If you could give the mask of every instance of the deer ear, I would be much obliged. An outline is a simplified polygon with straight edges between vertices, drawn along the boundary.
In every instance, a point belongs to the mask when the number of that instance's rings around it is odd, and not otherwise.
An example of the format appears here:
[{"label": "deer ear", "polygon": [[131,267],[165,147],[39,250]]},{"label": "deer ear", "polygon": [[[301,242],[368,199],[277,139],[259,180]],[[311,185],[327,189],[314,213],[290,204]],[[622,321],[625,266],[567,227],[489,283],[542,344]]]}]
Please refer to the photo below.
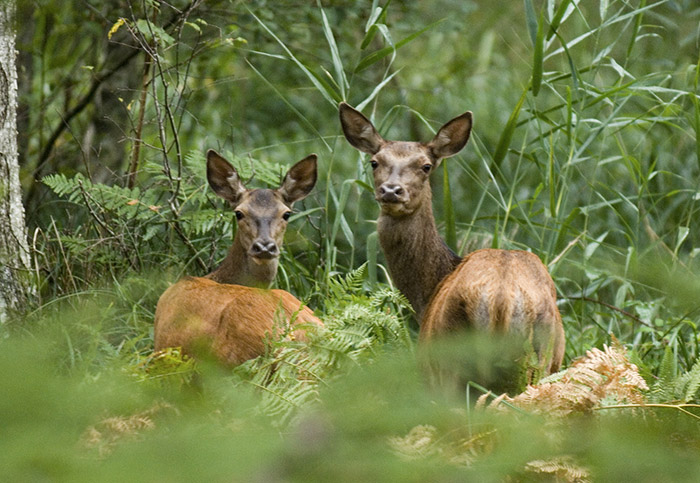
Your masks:
[{"label": "deer ear", "polygon": [[431,153],[436,160],[454,155],[460,151],[466,144],[470,136],[472,125],[472,113],[468,111],[443,125],[433,139],[427,145]]},{"label": "deer ear", "polygon": [[286,204],[290,206],[295,202],[304,198],[312,191],[317,179],[317,154],[312,154],[293,165],[286,174],[278,190]]},{"label": "deer ear", "polygon": [[228,161],[215,151],[210,149],[207,153],[207,178],[210,186],[215,193],[220,197],[226,200],[234,207],[240,200],[242,195],[247,191],[234,167]]},{"label": "deer ear", "polygon": [[340,119],[343,131],[346,138],[351,145],[357,149],[368,154],[374,154],[378,152],[385,141],[378,133],[372,123],[361,113],[344,102],[339,103],[339,111]]}]

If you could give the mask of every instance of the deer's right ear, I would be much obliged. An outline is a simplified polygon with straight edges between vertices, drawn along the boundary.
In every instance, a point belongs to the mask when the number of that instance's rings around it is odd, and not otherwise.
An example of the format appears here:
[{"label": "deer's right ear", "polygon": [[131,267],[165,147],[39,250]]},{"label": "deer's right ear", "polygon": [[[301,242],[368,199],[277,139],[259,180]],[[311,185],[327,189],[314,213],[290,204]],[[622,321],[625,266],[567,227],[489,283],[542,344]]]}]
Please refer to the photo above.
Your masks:
[{"label": "deer's right ear", "polygon": [[207,151],[207,178],[210,186],[217,195],[226,200],[234,207],[240,200],[242,195],[246,192],[246,188],[241,181],[239,176],[236,170],[228,161],[215,151],[211,149]]},{"label": "deer's right ear", "polygon": [[286,204],[291,207],[293,203],[306,197],[312,191],[317,179],[317,154],[311,154],[297,163],[289,169],[285,176],[279,189],[278,190]]},{"label": "deer's right ear", "polygon": [[346,138],[351,145],[357,149],[368,154],[374,154],[380,150],[385,141],[378,133],[372,123],[361,113],[353,108],[345,102],[341,102],[339,106],[339,111],[340,119],[343,131]]},{"label": "deer's right ear", "polygon": [[470,136],[472,125],[472,113],[468,111],[463,114],[453,119],[440,128],[440,129],[433,139],[427,145],[435,159],[439,160],[453,155],[460,151],[466,144]]}]

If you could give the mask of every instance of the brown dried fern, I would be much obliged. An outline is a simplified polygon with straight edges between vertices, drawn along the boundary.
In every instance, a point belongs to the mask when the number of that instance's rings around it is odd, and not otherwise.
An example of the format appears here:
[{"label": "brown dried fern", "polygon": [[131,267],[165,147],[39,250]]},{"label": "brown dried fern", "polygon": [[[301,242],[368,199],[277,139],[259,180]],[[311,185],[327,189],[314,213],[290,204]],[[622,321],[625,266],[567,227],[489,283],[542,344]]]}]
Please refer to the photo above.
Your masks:
[{"label": "brown dried fern", "polygon": [[540,475],[550,475],[556,482],[581,483],[587,483],[591,481],[590,477],[590,473],[587,469],[576,464],[572,458],[565,456],[562,456],[545,460],[535,460],[528,463],[525,467],[526,473],[534,473]]},{"label": "brown dried fern", "polygon": [[96,449],[101,458],[109,454],[117,443],[124,440],[130,440],[137,439],[145,431],[151,430],[156,427],[153,420],[154,416],[166,410],[173,411],[178,411],[174,407],[166,403],[158,403],[150,408],[142,412],[128,416],[114,416],[103,419],[94,425],[89,427],[84,433],[81,439],[82,444],[91,449]]},{"label": "brown dried fern", "polygon": [[606,345],[603,350],[595,348],[588,351],[585,356],[575,361],[567,370],[536,385],[531,385],[522,393],[514,397],[510,397],[504,394],[497,397],[487,405],[486,401],[490,394],[483,395],[478,399],[477,407],[483,407],[505,409],[503,401],[534,413],[543,413],[562,416],[574,413],[587,413],[598,407],[610,404],[642,404],[646,401],[642,392],[648,390],[648,386],[639,373],[638,368],[630,362],[625,348],[614,338],[612,347]]}]

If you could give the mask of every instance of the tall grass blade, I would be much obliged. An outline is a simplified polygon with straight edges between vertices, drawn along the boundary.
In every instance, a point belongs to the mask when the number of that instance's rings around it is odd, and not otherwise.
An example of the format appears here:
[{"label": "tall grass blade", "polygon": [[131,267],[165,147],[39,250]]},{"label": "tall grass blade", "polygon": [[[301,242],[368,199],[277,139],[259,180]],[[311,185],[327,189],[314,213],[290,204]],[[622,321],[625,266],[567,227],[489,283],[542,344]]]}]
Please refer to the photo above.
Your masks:
[{"label": "tall grass blade", "polygon": [[700,57],[696,66],[696,70],[694,82],[694,92],[690,95],[693,101],[694,109],[695,130],[696,152],[696,161],[700,167],[700,100],[698,96],[700,92],[698,92],[698,87],[700,79]]},{"label": "tall grass blade", "polygon": [[635,20],[635,24],[633,30],[628,46],[626,55],[628,59],[630,57],[635,44],[638,37],[639,32],[642,26],[642,23],[645,11],[644,7],[646,6],[646,0],[641,0],[640,5],[639,12]]},{"label": "tall grass blade", "polygon": [[336,212],[332,227],[330,241],[332,246],[335,242],[340,227],[342,229],[348,241],[352,244],[354,244],[354,237],[351,230],[348,225],[343,212],[346,206],[352,186],[356,181],[352,179],[348,179],[342,183],[340,196],[337,203]]},{"label": "tall grass blade", "polygon": [[386,3],[384,7],[378,7],[378,0],[373,0],[371,10],[372,12],[365,26],[365,35],[361,44],[360,49],[362,50],[366,49],[374,38],[376,34],[380,29],[378,24],[385,18],[387,9],[391,2],[390,0]]},{"label": "tall grass blade", "polygon": [[282,48],[289,57],[307,77],[326,100],[335,107],[341,98],[337,93],[333,93],[332,90],[328,84],[324,84],[319,81],[318,76],[314,74],[300,61],[297,58],[279,37],[259,18],[249,9],[247,10],[250,14],[260,25]]},{"label": "tall grass blade", "polygon": [[572,0],[564,0],[559,6],[556,11],[550,23],[550,27],[546,37],[548,41],[554,36],[562,22]]},{"label": "tall grass blade", "polygon": [[367,237],[366,244],[367,267],[370,286],[375,287],[377,283],[378,261],[378,235],[376,231],[374,231]]},{"label": "tall grass blade", "polygon": [[552,218],[556,218],[557,209],[556,200],[556,184],[554,164],[554,141],[550,135],[550,146],[548,166],[549,190],[549,194],[550,214]]},{"label": "tall grass blade", "polygon": [[266,85],[270,87],[280,98],[301,120],[312,132],[316,134],[330,152],[332,152],[332,148],[325,140],[323,136],[309,120],[287,100],[285,96],[277,89],[277,87],[266,78],[246,59],[246,62],[251,69],[264,81]]},{"label": "tall grass blade", "polygon": [[566,86],[566,132],[567,138],[571,142],[572,127],[573,121],[573,115],[572,92],[570,86]]},{"label": "tall grass blade", "polygon": [[386,78],[376,86],[367,98],[357,105],[357,110],[363,110],[378,94],[402,69],[398,69]]},{"label": "tall grass blade", "polygon": [[445,223],[446,226],[445,231],[445,240],[447,245],[452,249],[456,249],[457,243],[455,215],[450,186],[448,169],[447,167],[447,163],[443,163],[443,204]]},{"label": "tall grass blade", "polygon": [[325,12],[321,5],[320,0],[317,0],[317,4],[321,13],[324,34],[330,50],[337,82],[340,88],[340,94],[343,100],[346,96],[346,90],[349,86],[344,70],[343,65],[336,42]]},{"label": "tall grass blade", "polygon": [[544,11],[543,9],[540,15],[534,48],[533,59],[532,84],[532,92],[535,98],[538,94],[542,83],[543,69],[544,34]]},{"label": "tall grass blade", "polygon": [[526,18],[526,22],[531,41],[533,45],[536,45],[536,41],[538,29],[538,23],[533,4],[531,0],[524,0],[525,12]]},{"label": "tall grass blade", "polygon": [[499,167],[505,156],[510,146],[511,141],[516,127],[519,114],[530,86],[527,86],[522,93],[520,98],[512,112],[501,135],[494,154],[493,159],[495,165]]},{"label": "tall grass blade", "polygon": [[354,70],[355,73],[359,73],[389,55],[393,53],[400,48],[415,39],[419,36],[445,20],[446,19],[441,19],[435,22],[434,22],[414,33],[397,42],[394,46],[385,47],[362,58]]}]

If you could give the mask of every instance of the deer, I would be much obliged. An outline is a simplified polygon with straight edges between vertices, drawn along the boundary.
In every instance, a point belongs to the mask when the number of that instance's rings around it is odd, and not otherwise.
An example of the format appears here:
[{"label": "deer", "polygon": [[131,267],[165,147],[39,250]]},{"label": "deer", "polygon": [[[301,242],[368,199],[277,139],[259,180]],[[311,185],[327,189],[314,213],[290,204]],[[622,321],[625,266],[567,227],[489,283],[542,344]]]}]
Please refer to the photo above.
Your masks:
[{"label": "deer", "polygon": [[294,339],[305,340],[304,326],[323,326],[322,322],[299,300],[287,291],[268,288],[275,279],[279,261],[280,251],[293,204],[307,196],[315,185],[317,177],[317,155],[311,154],[288,169],[278,189],[247,189],[235,168],[215,150],[209,150],[206,155],[207,181],[214,193],[228,202],[233,209],[237,223],[237,230],[232,244],[219,267],[203,277],[184,276],[160,296],[156,309],[154,324],[154,346],[156,351],[180,346],[184,353],[190,355],[210,354],[226,365],[234,366],[265,353],[266,338],[287,334]]},{"label": "deer", "polygon": [[556,288],[547,268],[535,254],[522,250],[478,249],[461,258],[447,246],[438,233],[432,208],[432,193],[429,179],[442,160],[458,153],[467,144],[472,128],[473,114],[468,111],[445,123],[429,142],[389,141],[380,135],[370,120],[343,101],[338,107],[343,134],[351,146],[371,156],[369,162],[373,174],[375,198],[381,208],[377,223],[377,233],[392,281],[406,297],[415,311],[419,326],[418,347],[429,345],[431,341],[470,331],[477,331],[494,334],[515,334],[530,339],[538,360],[538,365],[545,374],[559,371],[564,356],[565,336],[556,301]]}]

